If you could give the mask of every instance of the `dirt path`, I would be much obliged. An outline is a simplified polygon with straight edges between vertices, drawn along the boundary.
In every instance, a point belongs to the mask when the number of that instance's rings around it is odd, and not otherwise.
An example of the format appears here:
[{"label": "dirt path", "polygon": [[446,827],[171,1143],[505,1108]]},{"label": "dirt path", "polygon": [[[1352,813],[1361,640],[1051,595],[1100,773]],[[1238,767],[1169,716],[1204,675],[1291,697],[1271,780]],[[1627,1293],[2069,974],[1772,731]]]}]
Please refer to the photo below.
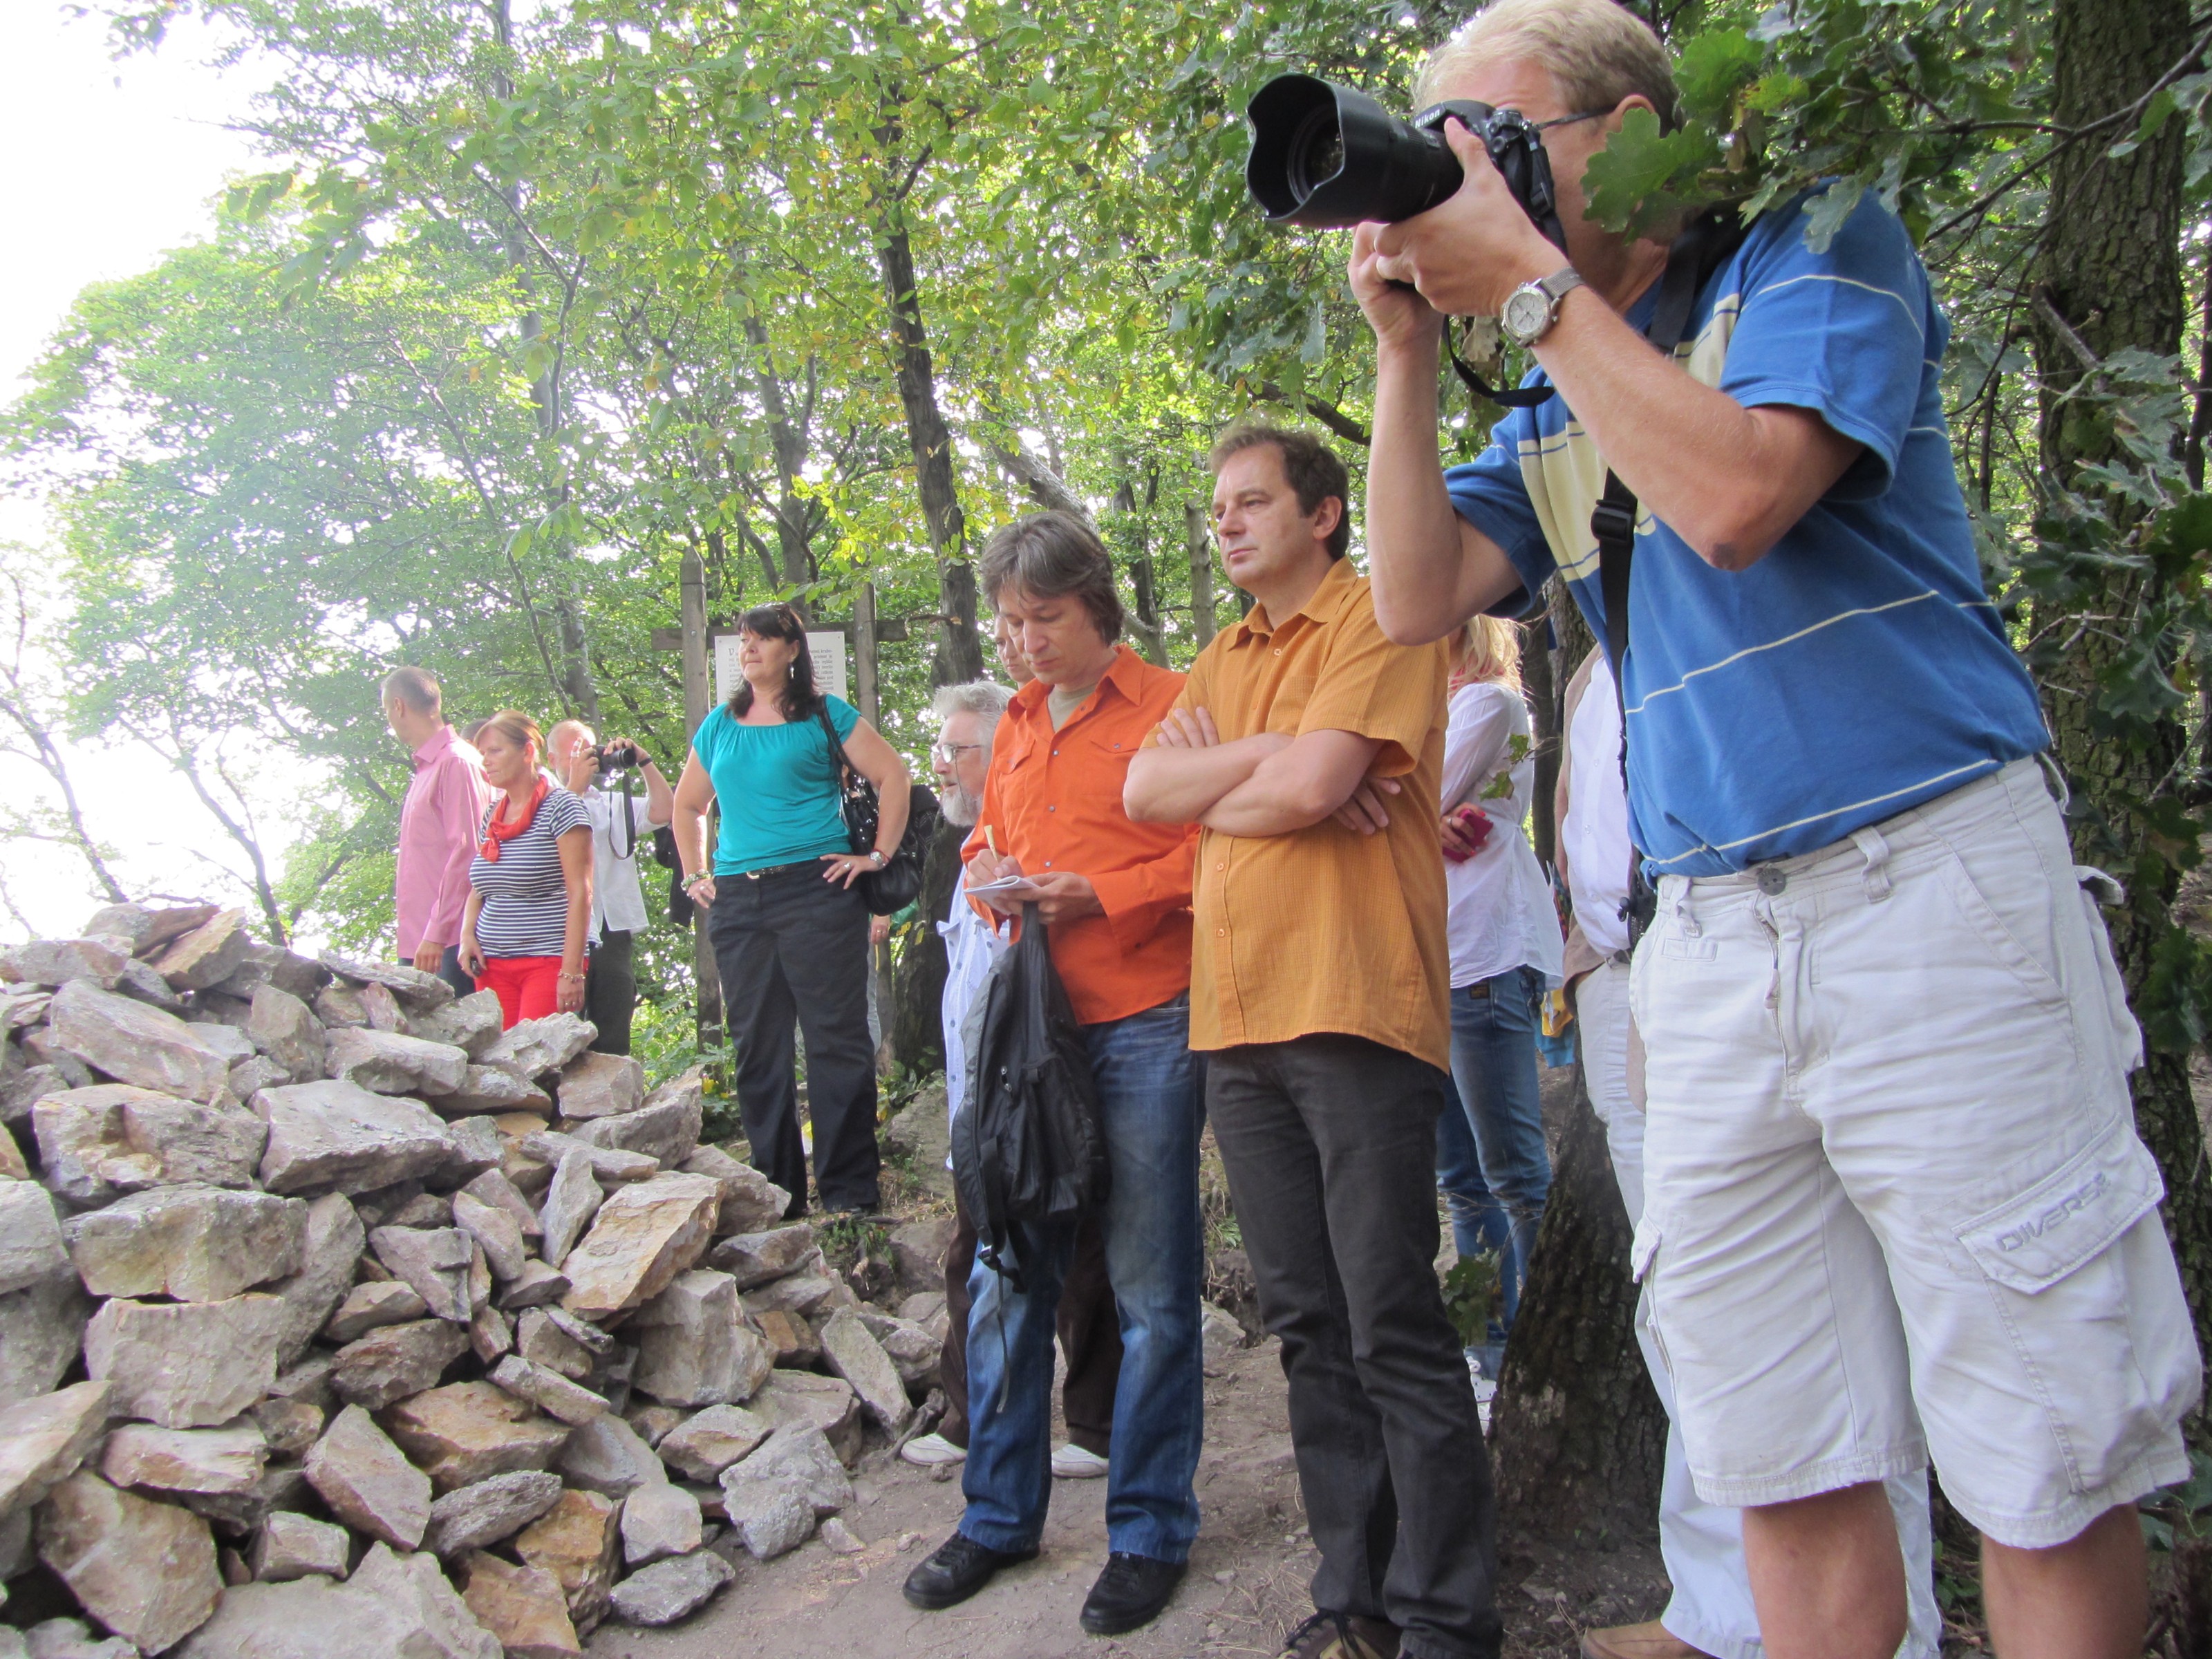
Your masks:
[{"label": "dirt path", "polygon": [[[1057,1656],[1221,1656],[1221,1659],[1265,1659],[1279,1651],[1282,1632],[1311,1609],[1305,1586],[1315,1559],[1304,1535],[1279,1364],[1273,1342],[1233,1353],[1206,1384],[1206,1434],[1197,1484],[1205,1516],[1188,1576],[1169,1612],[1146,1630],[1111,1641],[1085,1636],[1076,1623],[1081,1602],[1105,1558],[1104,1481],[1058,1482],[1041,1557],[1005,1574],[969,1604],[932,1614],[908,1608],[899,1594],[905,1573],[954,1528],[963,1506],[957,1478],[939,1480],[872,1447],[854,1473],[859,1500],[844,1518],[865,1547],[857,1556],[834,1555],[818,1538],[782,1559],[762,1565],[738,1554],[738,1581],[686,1626],[659,1632],[605,1626],[587,1646],[592,1659],[1056,1659]],[[1655,1550],[1530,1555],[1508,1547],[1504,1595],[1510,1655],[1569,1659],[1583,1626],[1651,1615],[1663,1598]]]}]

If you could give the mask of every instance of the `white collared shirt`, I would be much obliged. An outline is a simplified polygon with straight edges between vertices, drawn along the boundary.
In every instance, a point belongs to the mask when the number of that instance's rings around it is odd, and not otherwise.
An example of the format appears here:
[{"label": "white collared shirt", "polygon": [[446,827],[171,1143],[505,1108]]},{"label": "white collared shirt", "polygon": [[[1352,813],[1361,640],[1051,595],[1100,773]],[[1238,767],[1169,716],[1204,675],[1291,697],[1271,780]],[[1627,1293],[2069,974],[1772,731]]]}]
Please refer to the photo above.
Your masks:
[{"label": "white collared shirt", "polygon": [[949,1124],[958,1115],[964,1103],[968,1065],[962,1026],[995,960],[1008,946],[979,915],[967,898],[964,872],[957,883],[946,919],[937,926],[947,950],[948,969],[941,1004]]}]

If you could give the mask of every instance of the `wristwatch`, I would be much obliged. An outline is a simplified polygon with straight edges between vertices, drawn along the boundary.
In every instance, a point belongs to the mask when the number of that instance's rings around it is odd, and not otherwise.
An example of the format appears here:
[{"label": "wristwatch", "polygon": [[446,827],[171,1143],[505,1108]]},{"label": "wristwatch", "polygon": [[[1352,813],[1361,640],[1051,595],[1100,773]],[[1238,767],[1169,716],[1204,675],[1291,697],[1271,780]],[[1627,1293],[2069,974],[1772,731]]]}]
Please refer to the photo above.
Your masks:
[{"label": "wristwatch", "polygon": [[878,848],[869,851],[866,857],[880,869],[887,865],[888,860],[885,854]]},{"label": "wristwatch", "polygon": [[1543,278],[1521,285],[1510,295],[1498,317],[1501,331],[1510,343],[1524,349],[1531,348],[1548,332],[1556,321],[1560,303],[1565,294],[1583,284],[1583,280],[1571,265]]}]

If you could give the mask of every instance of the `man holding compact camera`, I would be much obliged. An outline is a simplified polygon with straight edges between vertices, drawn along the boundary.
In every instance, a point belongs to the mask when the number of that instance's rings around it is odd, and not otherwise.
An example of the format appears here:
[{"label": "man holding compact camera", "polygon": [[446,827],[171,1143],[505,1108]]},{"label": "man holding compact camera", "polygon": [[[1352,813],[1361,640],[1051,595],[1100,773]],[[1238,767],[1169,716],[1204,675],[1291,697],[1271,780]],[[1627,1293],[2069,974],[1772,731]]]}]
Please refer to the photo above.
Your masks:
[{"label": "man holding compact camera", "polygon": [[[1632,110],[1675,115],[1669,63],[1646,26],[1607,0],[1501,0],[1435,54],[1420,93],[1521,111],[1547,151],[1563,236],[1553,245],[1462,124],[1442,127],[1464,182],[1431,210],[1356,233],[1350,278],[1378,341],[1367,528],[1377,617],[1394,639],[1429,641],[1476,611],[1522,611],[1556,570],[1621,659],[1631,821],[1657,904],[1634,962],[1631,1000],[1647,1054],[1646,1201],[1634,1251],[1699,1495],[1743,1510],[1747,1561],[1767,1652],[1887,1659],[1906,1632],[1905,1575],[1882,1480],[1934,1462],[1948,1499],[1984,1533],[1984,1584],[1995,1647],[2006,1656],[2139,1652],[2146,1579],[2135,1500],[2189,1471],[2177,1425],[2199,1395],[2200,1362],[2126,1084],[2141,1042],[2036,757],[2047,741],[2034,690],[1983,589],[1946,434],[1939,374],[1947,329],[1904,227],[1869,193],[1816,250],[1805,234],[1818,188],[1758,219],[1735,246],[1618,235],[1583,217],[1583,169]],[[1438,461],[1437,344],[1449,315],[1496,316],[1556,397],[1510,412],[1479,461],[1446,472]],[[1680,349],[1662,355],[1644,333],[1669,298],[1681,301]]]},{"label": "man holding compact camera", "polygon": [[[635,936],[649,920],[638,875],[637,853],[641,835],[649,848],[653,831],[671,823],[673,808],[673,788],[648,754],[636,743],[618,739],[598,747],[594,732],[580,722],[564,720],[549,733],[550,758],[566,787],[584,802],[592,823],[594,868],[592,936],[596,942],[588,957],[584,1014],[597,1028],[593,1051],[628,1055],[636,994],[634,954]],[[644,799],[599,787],[605,775],[635,768],[647,784]]]}]

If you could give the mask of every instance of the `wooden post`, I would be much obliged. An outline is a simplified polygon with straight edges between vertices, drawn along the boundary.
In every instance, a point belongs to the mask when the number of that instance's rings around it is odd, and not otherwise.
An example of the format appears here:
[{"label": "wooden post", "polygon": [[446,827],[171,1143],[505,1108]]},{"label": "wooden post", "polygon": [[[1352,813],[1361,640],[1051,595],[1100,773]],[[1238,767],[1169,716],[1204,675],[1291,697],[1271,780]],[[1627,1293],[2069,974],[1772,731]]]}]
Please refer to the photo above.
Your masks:
[{"label": "wooden post", "polygon": [[[862,718],[881,732],[876,594],[871,578],[863,580],[855,593],[851,640],[856,703]],[[896,1022],[892,947],[889,940],[871,947],[870,958],[881,1032],[877,1055],[878,1071],[887,1073],[890,1069],[893,1034]]]},{"label": "wooden post", "polygon": [[[680,601],[681,643],[687,738],[704,720],[713,706],[704,566],[696,549],[685,551],[682,564]],[[719,980],[703,911],[695,915],[693,925],[697,1027],[702,1045],[710,1047],[719,1042],[724,1023]],[[711,865],[713,832],[710,825],[708,841]]]}]

